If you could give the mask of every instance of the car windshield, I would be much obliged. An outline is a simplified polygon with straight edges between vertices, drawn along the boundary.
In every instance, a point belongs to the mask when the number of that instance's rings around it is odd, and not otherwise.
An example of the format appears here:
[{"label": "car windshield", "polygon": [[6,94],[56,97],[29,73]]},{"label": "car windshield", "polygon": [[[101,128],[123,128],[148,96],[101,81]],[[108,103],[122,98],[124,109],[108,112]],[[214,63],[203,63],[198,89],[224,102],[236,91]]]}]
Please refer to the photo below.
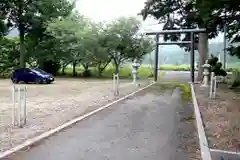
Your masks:
[{"label": "car windshield", "polygon": [[36,73],[39,73],[43,75],[48,75],[48,73],[40,69],[36,68],[31,68],[32,71]]}]

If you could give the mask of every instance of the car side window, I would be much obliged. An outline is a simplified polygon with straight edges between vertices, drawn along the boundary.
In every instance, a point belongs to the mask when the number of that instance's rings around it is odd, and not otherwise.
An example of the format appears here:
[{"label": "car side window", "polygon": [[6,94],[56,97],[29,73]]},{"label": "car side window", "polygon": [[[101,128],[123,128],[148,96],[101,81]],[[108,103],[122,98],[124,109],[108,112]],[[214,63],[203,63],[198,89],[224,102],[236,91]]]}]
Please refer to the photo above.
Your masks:
[{"label": "car side window", "polygon": [[24,72],[29,73],[32,71],[29,69],[24,69]]},{"label": "car side window", "polygon": [[18,69],[14,71],[14,73],[18,73],[19,71],[19,69]]}]

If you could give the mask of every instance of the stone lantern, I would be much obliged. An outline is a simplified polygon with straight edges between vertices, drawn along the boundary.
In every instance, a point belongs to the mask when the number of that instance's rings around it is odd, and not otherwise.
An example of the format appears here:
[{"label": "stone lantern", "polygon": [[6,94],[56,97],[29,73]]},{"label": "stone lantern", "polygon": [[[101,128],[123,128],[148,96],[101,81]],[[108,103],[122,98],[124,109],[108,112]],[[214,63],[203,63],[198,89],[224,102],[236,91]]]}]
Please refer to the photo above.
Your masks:
[{"label": "stone lantern", "polygon": [[211,68],[210,63],[209,65],[207,59],[204,65],[202,65],[203,69],[204,69],[203,74],[204,78],[203,76],[203,82],[202,87],[208,87],[209,86],[208,82],[209,84],[210,70],[210,66]]},{"label": "stone lantern", "polygon": [[132,69],[133,81],[134,85],[136,83],[137,75],[138,70],[140,65],[137,61],[137,59],[134,59],[134,61],[132,65]]}]

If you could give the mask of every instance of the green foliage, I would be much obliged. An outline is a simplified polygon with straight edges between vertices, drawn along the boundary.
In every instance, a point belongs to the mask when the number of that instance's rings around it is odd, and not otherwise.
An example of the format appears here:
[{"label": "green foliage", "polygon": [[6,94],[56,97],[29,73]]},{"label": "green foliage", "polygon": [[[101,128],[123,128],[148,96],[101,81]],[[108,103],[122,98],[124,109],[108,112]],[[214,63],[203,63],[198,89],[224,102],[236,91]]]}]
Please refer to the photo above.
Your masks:
[{"label": "green foliage", "polygon": [[214,72],[216,76],[226,76],[227,74],[227,72],[226,71],[222,69],[222,63],[220,62],[218,62],[218,58],[212,55],[211,56],[208,60],[208,64],[210,64],[211,68],[210,67],[211,72]]},{"label": "green foliage", "polygon": [[0,5],[1,15],[3,11],[3,17],[6,23],[4,24],[2,18],[0,22],[1,32],[4,25],[10,28],[16,28],[19,30],[20,44],[20,50],[19,48],[20,56],[20,63],[21,67],[25,67],[25,55],[26,51],[24,46],[25,40],[25,36],[29,36],[33,42],[38,43],[43,36],[44,29],[44,23],[54,18],[60,18],[68,15],[72,11],[74,4],[67,0],[43,0],[39,1],[25,0],[3,0]]},{"label": "green foliage", "polygon": [[[72,64],[72,75],[77,76],[77,70],[80,65],[83,67],[82,75],[86,77],[91,76],[90,68],[96,68],[94,72],[98,72],[98,76],[101,76],[108,65],[112,62],[114,65],[114,72],[118,73],[119,69],[125,62],[129,62],[136,58],[141,60],[144,55],[152,51],[153,47],[153,43],[143,35],[138,33],[140,27],[140,23],[135,17],[127,18],[124,17],[108,23],[96,23],[85,17],[77,12],[72,12],[75,2],[67,0],[44,0],[40,1],[24,0],[2,0],[0,7],[1,11],[0,28],[0,70],[11,70],[19,65],[24,68],[26,61],[28,66],[37,67],[41,68],[46,71],[56,75],[60,68],[63,75],[68,65]],[[19,36],[17,40],[8,39],[3,36],[12,28],[17,28],[19,32]]]},{"label": "green foliage", "polygon": [[181,89],[181,95],[182,99],[184,102],[188,102],[191,101],[191,92],[190,88],[188,84],[177,84],[175,85]]},{"label": "green foliage", "polygon": [[9,72],[17,66],[18,66],[19,62],[18,60],[19,52],[19,40],[17,38],[13,39],[3,37],[1,38],[0,39],[0,74],[2,75],[9,74]]},{"label": "green foliage", "polygon": [[[153,16],[154,18],[159,19],[160,23],[164,23],[163,30],[170,29],[175,29],[194,28],[198,27],[207,29],[209,38],[213,38],[217,36],[219,30],[223,31],[223,25],[225,22],[229,24],[235,23],[236,24],[238,19],[240,15],[239,10],[240,2],[233,0],[222,0],[218,1],[206,0],[190,0],[168,1],[154,0],[156,1],[148,0],[145,2],[145,6],[141,13],[141,14],[145,20],[149,16]],[[180,39],[180,34],[172,34],[167,36],[166,34],[165,39],[175,40]],[[187,34],[186,33],[185,40],[189,40],[191,35]],[[231,34],[230,36],[237,32],[231,29]],[[224,16],[226,12],[226,17]]]},{"label": "green foliage", "polygon": [[100,77],[103,71],[112,60],[115,68],[115,72],[118,72],[120,65],[127,61],[131,60],[135,58],[141,59],[144,55],[148,53],[152,50],[152,46],[151,41],[142,35],[138,35],[137,33],[139,29],[139,22],[134,18],[122,18],[112,22],[108,24],[97,23],[93,22],[85,17],[76,12],[68,17],[60,20],[58,19],[54,20],[47,25],[47,34],[52,35],[50,36],[54,37],[55,44],[54,48],[61,51],[62,54],[59,56],[62,62],[67,64],[72,62],[73,66],[73,73],[76,69],[76,65],[81,64],[83,65],[85,71],[84,74],[86,76],[90,76],[88,70],[89,66],[93,66],[97,67],[98,73]]},{"label": "green foliage", "polygon": [[[236,57],[240,58],[240,46],[234,46],[230,45],[227,49],[228,53],[232,56],[238,56]],[[240,42],[240,41],[239,40],[239,42]]]},{"label": "green foliage", "polygon": [[126,18],[122,17],[111,23],[107,25],[105,30],[106,34],[105,41],[104,41],[106,46],[108,46],[108,53],[112,60],[115,66],[115,73],[118,73],[119,67],[120,65],[126,61],[132,60],[136,58],[136,59],[140,60],[145,55],[153,50],[153,46],[150,40],[146,38],[143,34],[138,33],[140,26],[141,23],[136,19],[132,17],[128,18]]},{"label": "green foliage", "polygon": [[[115,70],[113,65],[108,65],[104,71],[103,71],[101,76],[99,77],[99,76],[97,68],[93,67],[94,68],[89,68],[91,75],[90,77],[97,78],[112,78],[113,76],[114,70]],[[144,78],[144,79],[148,78],[152,78],[153,77],[152,73],[152,69],[149,67],[144,66],[140,66],[139,70],[138,71],[138,77],[140,78]],[[132,78],[132,71],[131,66],[126,65],[119,68],[119,77],[125,79]],[[79,76],[86,77],[84,74],[84,69],[81,67],[77,67],[76,70],[77,71]],[[66,68],[66,75],[70,75],[71,77],[72,69],[73,68]],[[160,76],[164,76],[164,72],[160,72]]]},{"label": "green foliage", "polygon": [[57,61],[50,60],[47,60],[43,61],[43,62],[39,68],[47,72],[52,74],[53,75],[57,75],[57,73],[61,66],[59,62]]}]

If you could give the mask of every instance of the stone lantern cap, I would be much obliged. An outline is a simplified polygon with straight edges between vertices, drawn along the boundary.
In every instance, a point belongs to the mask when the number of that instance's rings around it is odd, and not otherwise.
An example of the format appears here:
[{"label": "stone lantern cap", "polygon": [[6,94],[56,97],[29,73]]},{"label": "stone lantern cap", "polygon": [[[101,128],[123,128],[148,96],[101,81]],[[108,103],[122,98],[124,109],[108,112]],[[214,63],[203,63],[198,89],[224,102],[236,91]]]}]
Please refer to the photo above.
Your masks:
[{"label": "stone lantern cap", "polygon": [[136,68],[139,67],[140,64],[138,63],[136,59],[135,59],[132,65],[132,67]]},{"label": "stone lantern cap", "polygon": [[209,64],[205,63],[207,64],[202,65],[203,68],[210,68],[210,64]]}]

